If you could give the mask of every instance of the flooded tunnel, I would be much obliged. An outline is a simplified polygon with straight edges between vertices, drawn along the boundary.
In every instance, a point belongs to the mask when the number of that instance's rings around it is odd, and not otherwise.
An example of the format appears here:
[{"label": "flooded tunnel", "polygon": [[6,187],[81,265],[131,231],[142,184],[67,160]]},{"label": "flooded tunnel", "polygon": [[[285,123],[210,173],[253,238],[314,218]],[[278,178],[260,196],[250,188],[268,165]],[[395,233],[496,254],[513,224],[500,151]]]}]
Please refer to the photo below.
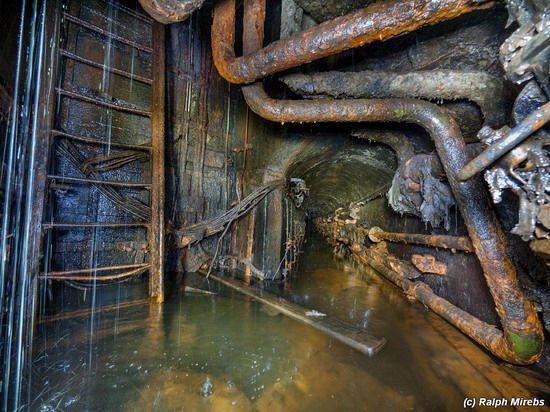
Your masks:
[{"label": "flooded tunnel", "polygon": [[0,2],[0,125],[2,162],[0,189],[1,411],[448,411],[495,408],[507,411],[546,410],[550,402],[550,186],[549,135],[550,9],[546,0],[339,0],[25,0]]}]

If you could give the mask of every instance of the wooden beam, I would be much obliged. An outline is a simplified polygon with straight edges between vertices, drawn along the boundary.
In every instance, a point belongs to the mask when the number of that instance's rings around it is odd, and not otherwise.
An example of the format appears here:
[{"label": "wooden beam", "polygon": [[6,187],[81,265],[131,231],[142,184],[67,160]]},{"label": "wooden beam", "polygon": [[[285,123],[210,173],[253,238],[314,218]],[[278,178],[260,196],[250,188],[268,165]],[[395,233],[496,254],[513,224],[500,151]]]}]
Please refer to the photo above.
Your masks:
[{"label": "wooden beam", "polygon": [[[212,274],[210,274],[209,278],[272,308],[295,320],[313,327],[333,338],[365,354],[371,356],[380,351],[385,344],[386,340],[375,336],[365,330],[346,323],[336,318],[331,317],[298,305],[259,289],[248,286],[237,280],[227,277],[223,277]],[[199,271],[200,274],[207,275],[205,271]],[[322,316],[314,316],[318,314]]]}]

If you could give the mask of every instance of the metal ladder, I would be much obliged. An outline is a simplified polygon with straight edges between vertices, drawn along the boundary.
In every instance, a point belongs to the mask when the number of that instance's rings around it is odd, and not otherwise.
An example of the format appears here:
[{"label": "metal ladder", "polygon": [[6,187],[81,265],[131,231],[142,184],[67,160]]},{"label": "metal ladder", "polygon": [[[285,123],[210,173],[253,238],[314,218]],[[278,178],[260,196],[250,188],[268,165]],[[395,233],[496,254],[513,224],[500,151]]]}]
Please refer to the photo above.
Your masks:
[{"label": "metal ladder", "polygon": [[41,228],[44,234],[41,247],[43,251],[40,277],[43,282],[64,281],[83,286],[123,281],[149,271],[149,295],[163,301],[164,209],[164,100],[165,74],[164,27],[141,13],[111,0],[79,0],[56,6],[50,13],[55,14],[61,40],[55,48],[57,58],[53,70],[56,81],[53,88],[55,95],[47,104],[52,118],[43,142],[47,149],[43,177],[45,190],[43,204],[37,207],[37,215],[42,215]]}]

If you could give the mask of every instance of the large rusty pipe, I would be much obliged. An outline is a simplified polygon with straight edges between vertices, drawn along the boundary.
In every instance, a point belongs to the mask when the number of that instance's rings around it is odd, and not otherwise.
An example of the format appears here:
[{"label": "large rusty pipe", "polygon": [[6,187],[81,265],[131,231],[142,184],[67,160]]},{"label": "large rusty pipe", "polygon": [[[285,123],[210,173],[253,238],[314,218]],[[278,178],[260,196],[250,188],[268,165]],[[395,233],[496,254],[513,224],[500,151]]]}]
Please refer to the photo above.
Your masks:
[{"label": "large rusty pipe", "polygon": [[[347,100],[294,101],[273,99],[265,92],[260,82],[242,88],[246,102],[255,113],[266,119],[277,122],[371,122],[414,123],[424,128],[430,135],[434,142],[468,231],[494,301],[503,329],[496,341],[473,335],[477,330],[466,328],[459,322],[451,322],[460,329],[505,361],[520,364],[534,363],[540,356],[543,342],[543,331],[534,306],[524,295],[519,286],[514,266],[507,255],[504,237],[480,178],[461,183],[455,177],[467,162],[465,142],[455,121],[432,103],[410,99],[371,100],[367,99]],[[249,12],[254,9],[263,10],[257,4],[264,4],[264,0],[245,0],[245,18],[245,23],[244,52],[249,53],[261,45],[265,14]],[[232,33],[229,37],[234,39],[235,10],[217,7],[215,11],[214,21],[220,19],[219,13],[223,12],[231,25],[224,28]],[[234,0],[227,1],[234,5]]]},{"label": "large rusty pipe", "polygon": [[[456,178],[457,174],[467,162],[465,143],[454,120],[447,116],[442,110],[432,103],[410,99],[367,100],[363,99],[352,100],[292,101],[275,100],[267,95],[260,83],[243,87],[243,93],[250,108],[260,116],[272,121],[281,122],[382,122],[413,123],[422,127],[429,133],[433,140],[446,172],[448,180],[464,220],[491,293],[504,330],[499,345],[487,342],[484,346],[496,355],[509,362],[521,364],[531,363],[537,360],[542,349],[543,335],[542,328],[534,307],[530,301],[526,299],[519,286],[514,266],[507,255],[504,235],[489,202],[489,198],[479,178],[473,178],[467,182],[460,183]],[[458,324],[454,324],[469,335],[471,331],[464,329]]]},{"label": "large rusty pipe", "polygon": [[393,242],[397,242],[418,244],[438,248],[452,249],[470,252],[474,252],[473,246],[469,238],[460,236],[438,235],[415,234],[409,233],[386,232],[377,227],[373,227],[366,231],[370,240],[376,243],[385,240]]},{"label": "large rusty pipe", "polygon": [[308,74],[296,73],[285,76],[281,80],[295,93],[306,98],[416,98],[441,101],[443,99],[451,101],[464,98],[477,104],[482,111],[485,124],[493,127],[507,124],[509,111],[508,107],[509,99],[509,91],[502,80],[495,76],[482,72],[460,71],[439,69],[408,72],[376,71],[344,72],[334,71]]},{"label": "large rusty pipe", "polygon": [[212,46],[214,62],[221,76],[229,82],[241,84],[250,83],[265,76],[278,72],[372,42],[392,38],[415,30],[421,27],[452,19],[468,12],[492,7],[496,2],[484,0],[392,0],[374,3],[356,12],[326,22],[296,35],[280,40],[242,57],[236,57],[234,49],[234,28],[235,0],[224,0],[216,5],[212,29]]},{"label": "large rusty pipe", "polygon": [[356,254],[361,263],[369,265],[389,280],[404,290],[406,294],[415,298],[443,318],[464,332],[478,343],[506,361],[515,363],[513,358],[509,359],[499,353],[507,353],[509,350],[503,338],[503,333],[498,328],[483,321],[457,307],[446,300],[438,296],[426,283],[419,281],[414,281],[407,279],[404,275],[393,269],[388,267],[385,263],[386,255],[382,255],[371,248],[366,248],[361,252]]},{"label": "large rusty pipe", "polygon": [[145,11],[153,18],[160,23],[167,24],[178,22],[186,20],[193,12],[201,7],[205,0],[139,0],[139,2]]},{"label": "large rusty pipe", "polygon": [[466,165],[457,175],[458,180],[464,181],[479,173],[499,159],[549,122],[550,122],[550,103],[546,103],[541,107],[533,112],[500,139],[487,148]]}]

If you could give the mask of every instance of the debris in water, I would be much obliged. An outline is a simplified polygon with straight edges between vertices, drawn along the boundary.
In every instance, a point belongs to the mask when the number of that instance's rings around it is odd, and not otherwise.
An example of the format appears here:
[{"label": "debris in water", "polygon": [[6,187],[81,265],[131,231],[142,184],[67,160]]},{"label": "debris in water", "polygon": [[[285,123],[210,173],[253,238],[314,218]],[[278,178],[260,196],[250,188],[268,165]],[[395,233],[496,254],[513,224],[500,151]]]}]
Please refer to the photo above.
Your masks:
[{"label": "debris in water", "polygon": [[327,315],[324,313],[319,312],[315,310],[311,310],[306,312],[306,316],[311,317],[323,317]]},{"label": "debris in water", "polygon": [[207,376],[205,381],[202,386],[200,392],[203,397],[207,397],[211,395],[213,392],[213,386],[208,376]]}]

